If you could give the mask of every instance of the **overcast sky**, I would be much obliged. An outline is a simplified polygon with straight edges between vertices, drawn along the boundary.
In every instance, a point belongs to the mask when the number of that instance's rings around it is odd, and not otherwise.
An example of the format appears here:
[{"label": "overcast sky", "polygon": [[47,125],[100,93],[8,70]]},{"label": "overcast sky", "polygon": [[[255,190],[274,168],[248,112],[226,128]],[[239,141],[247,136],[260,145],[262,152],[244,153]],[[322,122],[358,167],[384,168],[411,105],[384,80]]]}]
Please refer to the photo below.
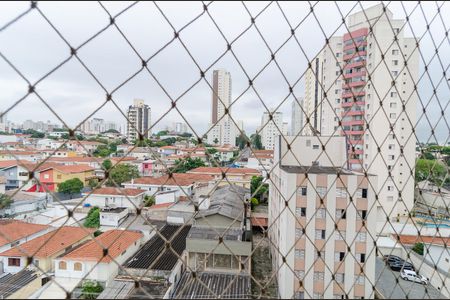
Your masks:
[{"label": "overcast sky", "polygon": [[[212,65],[226,51],[226,42],[206,13],[181,31],[180,38],[190,53],[176,39],[160,53],[156,52],[173,38],[173,29],[153,2],[136,4],[118,17],[115,22],[140,56],[146,59],[151,58],[148,68],[173,100],[183,95],[177,103],[179,109],[198,134],[204,134],[210,120],[211,90],[203,80],[185,93],[201,77],[196,62],[203,70],[208,68],[206,79],[211,80],[212,69],[224,68],[231,72],[233,101],[248,88],[248,80],[243,70],[253,78],[270,60],[270,52],[254,27],[238,37],[250,24],[249,12],[256,17],[268,3],[247,2],[247,10],[241,2],[217,2],[209,4],[208,11],[229,42],[237,38],[233,46],[237,59],[229,52]],[[434,126],[438,122],[436,133],[440,142],[446,142],[449,137],[448,123],[450,114],[449,101],[450,93],[448,81],[441,82],[443,69],[448,69],[450,60],[450,45],[444,34],[450,25],[450,4],[446,3],[441,9],[442,20],[438,15],[427,32],[425,17],[429,23],[438,10],[436,2],[423,2],[410,16],[411,26],[406,25],[406,36],[423,37],[420,44],[421,53],[420,74],[424,71],[424,61],[428,63],[434,54],[435,45],[443,44],[428,67],[430,78],[426,74],[419,84],[420,100],[417,104],[418,134],[421,141],[427,141],[431,134],[430,126],[423,115],[421,101],[425,106],[431,98],[426,114]],[[15,23],[0,32],[0,53],[12,63],[29,80],[34,83],[71,55],[69,47],[35,9]],[[306,17],[295,33],[305,52],[300,50],[294,39],[290,39],[277,54],[276,58],[287,80],[292,84],[298,80],[306,70],[308,59],[313,58],[324,45],[323,29],[328,37],[337,30],[336,35],[342,35],[346,30],[341,24],[341,16],[335,2],[311,3],[321,27],[310,11],[309,2],[279,2],[290,23],[296,26]],[[36,90],[60,118],[70,126],[75,126],[105,102],[105,92],[78,60],[73,58],[37,85]],[[141,69],[141,60],[115,27],[111,26],[78,50],[79,57],[107,91],[112,91]],[[37,4],[40,9],[72,47],[76,48],[109,24],[109,16],[99,3],[42,2]],[[232,107],[232,118],[243,121],[246,132],[253,132],[260,123],[264,108],[259,96],[269,108],[278,106],[288,94],[288,85],[273,61],[255,80],[254,85],[259,97],[251,90],[244,93]],[[171,107],[171,100],[147,71],[143,70],[113,93],[113,99],[124,113],[134,98],[142,98],[152,109],[152,122],[164,118],[155,125],[154,132],[175,121],[183,121],[175,109],[167,113]],[[273,3],[256,18],[256,25],[274,52],[290,37],[290,29],[277,4]],[[0,57],[0,111],[7,110],[28,91],[28,84]],[[21,122],[28,119],[57,122],[57,117],[33,94],[13,108],[7,115],[8,121]],[[157,4],[177,31],[203,12],[202,2],[165,2]],[[0,28],[30,7],[28,2],[16,3],[0,2]],[[125,125],[126,121],[113,103],[109,102],[93,115]],[[403,18],[411,12],[418,2],[392,2],[388,6],[396,18]],[[133,2],[102,2],[111,15],[117,14]],[[342,15],[361,10],[360,5],[353,2],[338,2]],[[290,105],[294,97],[290,96],[280,107],[286,122],[290,122]],[[303,97],[303,79],[294,88],[295,97]],[[445,115],[441,118],[441,109],[433,92],[434,85]],[[366,8],[374,2],[361,4]]]}]

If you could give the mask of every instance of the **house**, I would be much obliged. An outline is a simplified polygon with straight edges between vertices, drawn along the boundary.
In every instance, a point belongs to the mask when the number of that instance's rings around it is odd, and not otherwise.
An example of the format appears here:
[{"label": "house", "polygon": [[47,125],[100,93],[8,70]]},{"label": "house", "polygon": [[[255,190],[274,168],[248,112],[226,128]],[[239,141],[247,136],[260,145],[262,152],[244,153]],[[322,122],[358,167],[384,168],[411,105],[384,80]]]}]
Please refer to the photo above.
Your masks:
[{"label": "house", "polygon": [[[0,194],[4,194],[6,190],[6,186],[7,180],[5,176],[0,175]],[[0,173],[1,175],[1,171]]]},{"label": "house", "polygon": [[81,140],[83,141],[73,140],[69,140],[66,144],[67,149],[74,151],[80,154],[91,154],[101,145],[106,145],[104,144],[99,142],[93,141],[87,141]]},{"label": "house", "polygon": [[[42,185],[45,185],[46,189],[45,190],[43,186],[39,186],[37,190],[42,191],[48,190],[51,191],[56,191],[59,184],[67,180],[75,178],[79,179],[83,182],[84,186],[88,186],[89,179],[95,178],[94,168],[86,165],[55,165],[48,168],[40,169],[39,174],[39,180]],[[35,183],[38,185],[40,183]]]},{"label": "house", "polygon": [[37,151],[25,151],[15,150],[11,151],[7,150],[2,150],[4,151],[0,151],[0,161],[7,160],[23,160],[25,161],[36,162],[40,160],[44,157],[43,154],[42,154]]},{"label": "house", "polygon": [[20,245],[24,243],[40,236],[47,233],[51,228],[46,225],[34,224],[12,219],[0,219],[0,252],[3,252],[15,246]]},{"label": "house", "polygon": [[[240,185],[246,188],[250,188],[250,184],[252,176],[261,176],[261,174],[258,170],[249,168],[231,168],[209,167],[198,167],[187,172],[187,174],[205,174],[213,176],[216,179],[221,180],[220,185],[228,185],[229,183],[236,184]],[[226,179],[222,179],[224,174],[226,175]]]},{"label": "house", "polygon": [[52,139],[38,139],[36,142],[36,149],[41,150],[53,150],[63,148],[61,147],[64,143],[64,141],[60,141]]},{"label": "house", "polygon": [[[29,257],[33,257],[33,265],[38,266],[40,270],[45,272],[54,270],[54,259],[63,254],[66,253],[88,239],[94,230],[85,228],[78,227],[64,226],[21,244],[10,249],[0,253],[0,257],[3,261],[4,272],[9,273],[16,273],[28,266],[27,261]],[[34,268],[31,264],[30,268]]]},{"label": "house", "polygon": [[4,276],[0,276],[0,299],[26,299],[36,290],[40,288],[42,281],[38,273],[33,270],[23,270],[19,272],[14,274],[4,274]]},{"label": "house", "polygon": [[100,226],[108,226],[115,227],[115,228],[119,227],[122,222],[127,218],[129,213],[127,208],[121,207],[117,207],[119,208],[102,208],[100,211]]},{"label": "house", "polygon": [[50,157],[60,158],[73,157],[77,156],[76,152],[62,149],[58,149],[60,150],[41,150],[38,152],[42,153],[45,158]]},{"label": "house", "polygon": [[163,157],[171,155],[175,155],[179,154],[179,149],[177,147],[173,146],[163,146],[158,148],[158,153]]},{"label": "house", "polygon": [[[104,283],[107,286],[110,281],[118,274],[120,265],[126,262],[130,257],[136,253],[141,246],[143,234],[139,232],[124,230],[109,230],[64,255],[55,259],[55,277],[72,279],[77,282],[80,280],[92,280]],[[103,251],[104,247],[108,249],[107,254]]]},{"label": "house", "polygon": [[87,196],[84,201],[84,205],[96,206],[102,208],[128,208],[128,211],[131,212],[136,211],[136,209],[142,207],[145,194],[144,190],[129,188],[104,187],[95,189],[92,193],[86,193],[82,196]]},{"label": "house", "polygon": [[8,190],[19,188],[24,189],[28,189],[32,185],[32,181],[30,179],[29,174],[32,169],[34,165],[26,161],[9,160],[5,161],[0,161],[0,175],[4,176],[6,181],[5,185],[5,189]]},{"label": "house", "polygon": [[149,176],[133,179],[131,182],[123,183],[126,188],[137,189],[141,189],[145,191],[147,195],[155,196],[156,204],[164,203],[159,201],[158,200],[158,194],[163,192],[172,191],[176,191],[175,197],[184,196],[192,196],[196,184],[202,182],[208,182],[214,180],[212,175],[198,174],[174,173],[170,176],[166,175],[159,177],[147,177]]},{"label": "house", "polygon": [[101,165],[103,161],[103,158],[84,156],[77,156],[59,157],[55,157],[53,156],[49,158],[48,157],[47,162],[51,162],[55,163],[69,166],[70,165],[86,165],[95,169],[101,169]]},{"label": "house", "polygon": [[34,193],[19,191],[16,189],[7,191],[6,194],[11,197],[12,203],[8,206],[0,209],[0,217],[15,217],[19,215],[27,214],[33,212],[42,210],[46,208],[48,203],[52,201],[51,196],[46,193]]}]

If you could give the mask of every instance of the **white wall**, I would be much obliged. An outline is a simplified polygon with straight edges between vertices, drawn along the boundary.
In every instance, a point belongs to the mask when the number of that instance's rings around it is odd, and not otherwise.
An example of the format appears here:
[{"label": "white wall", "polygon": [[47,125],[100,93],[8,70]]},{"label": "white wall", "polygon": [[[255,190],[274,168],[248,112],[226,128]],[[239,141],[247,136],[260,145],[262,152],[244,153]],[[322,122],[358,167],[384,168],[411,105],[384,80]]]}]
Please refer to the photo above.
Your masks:
[{"label": "white wall", "polygon": [[[10,257],[1,257],[1,259],[3,263],[3,271],[6,273],[16,273],[20,271],[26,267],[27,260],[26,257],[20,257],[20,266],[16,267],[17,266],[8,266],[8,258]],[[16,257],[11,257],[14,258],[18,258]]]},{"label": "white wall", "polygon": [[104,195],[96,195],[92,194],[85,199],[84,203],[88,203],[92,206],[97,206],[101,208],[106,207],[108,203],[109,206],[121,207],[125,207],[131,209],[129,210],[134,210],[142,204],[143,200],[143,194],[135,197],[130,196],[126,197],[121,195],[110,195],[112,196]]}]

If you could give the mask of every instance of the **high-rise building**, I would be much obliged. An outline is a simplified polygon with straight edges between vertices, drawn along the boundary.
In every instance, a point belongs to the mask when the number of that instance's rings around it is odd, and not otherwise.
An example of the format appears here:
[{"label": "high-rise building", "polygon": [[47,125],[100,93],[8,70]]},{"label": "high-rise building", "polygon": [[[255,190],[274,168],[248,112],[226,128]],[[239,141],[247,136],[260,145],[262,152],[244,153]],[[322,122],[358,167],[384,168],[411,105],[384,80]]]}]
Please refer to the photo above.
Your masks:
[{"label": "high-rise building", "polygon": [[[287,135],[287,123],[283,121],[283,112],[274,112],[270,113],[266,111],[263,114],[261,121],[260,131],[261,139],[262,146],[267,150],[274,150],[275,146],[276,137],[280,135]],[[272,114],[272,119],[269,118]]]},{"label": "high-rise building", "polygon": [[415,148],[416,138],[411,133],[416,122],[416,111],[417,93],[414,86],[418,82],[419,64],[419,51],[416,46],[416,39],[403,36],[405,20],[393,18],[392,12],[388,9],[384,12],[383,3],[350,15],[347,21],[349,32],[339,37],[332,37],[329,42],[313,60],[310,68],[305,76],[305,92],[304,105],[306,113],[305,119],[310,125],[306,124],[304,134],[313,134],[312,128],[324,135],[343,135],[347,136],[350,168],[354,170],[365,170],[369,173],[377,175],[380,189],[378,195],[380,203],[377,207],[379,219],[384,219],[388,213],[392,217],[406,214],[413,208],[414,190],[414,181],[410,178],[410,169],[415,167]]},{"label": "high-rise building", "polygon": [[236,137],[237,127],[230,117],[231,109],[230,110],[232,85],[231,77],[230,73],[223,69],[213,70],[212,87],[213,85],[212,102],[212,110],[210,126],[211,129],[208,134],[208,143],[213,144],[218,144],[223,145],[228,144],[234,146]]},{"label": "high-rise building", "polygon": [[5,132],[6,130],[7,124],[6,113],[2,114],[4,113],[0,111],[0,131],[1,131]]},{"label": "high-rise building", "polygon": [[[275,145],[273,169],[269,183],[269,236],[271,243],[272,263],[277,277],[279,297],[283,299],[316,299],[373,298],[373,290],[372,285],[375,280],[375,266],[376,252],[374,248],[374,237],[376,233],[376,211],[369,209],[374,205],[377,182],[376,177],[347,169],[347,153],[345,137],[333,136],[287,136],[283,138],[279,136]],[[322,144],[326,144],[327,155],[323,154]]]},{"label": "high-rise building", "polygon": [[135,99],[133,105],[129,105],[127,116],[127,137],[128,141],[139,140],[139,134],[142,134],[144,138],[149,138],[151,135],[151,129],[150,131],[151,123],[151,110],[149,106],[144,103],[144,100],[139,99]]},{"label": "high-rise building", "polygon": [[303,120],[304,120],[303,116],[304,114],[302,109],[303,103],[303,98],[302,98],[298,100],[298,102],[294,99],[291,105],[291,126],[290,135],[301,135],[303,126],[304,126]]}]

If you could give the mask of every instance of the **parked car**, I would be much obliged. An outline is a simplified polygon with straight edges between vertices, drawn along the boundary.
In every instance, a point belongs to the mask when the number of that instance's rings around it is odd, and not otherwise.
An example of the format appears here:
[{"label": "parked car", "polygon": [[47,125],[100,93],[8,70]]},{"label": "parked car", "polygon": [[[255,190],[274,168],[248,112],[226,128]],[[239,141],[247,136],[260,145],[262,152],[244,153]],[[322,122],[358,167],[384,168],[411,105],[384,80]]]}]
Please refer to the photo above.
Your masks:
[{"label": "parked car", "polygon": [[384,256],[384,257],[386,264],[387,264],[394,262],[403,262],[405,261],[401,258],[397,256],[391,255],[386,255],[388,256]]},{"label": "parked car", "polygon": [[388,266],[394,271],[401,271],[402,269],[415,271],[415,270],[414,266],[410,263],[403,260],[401,261],[392,261],[388,263]]},{"label": "parked car", "polygon": [[407,270],[403,269],[400,273],[401,278],[408,281],[411,281],[427,285],[429,281],[425,276],[417,274],[416,272],[411,270]]}]

